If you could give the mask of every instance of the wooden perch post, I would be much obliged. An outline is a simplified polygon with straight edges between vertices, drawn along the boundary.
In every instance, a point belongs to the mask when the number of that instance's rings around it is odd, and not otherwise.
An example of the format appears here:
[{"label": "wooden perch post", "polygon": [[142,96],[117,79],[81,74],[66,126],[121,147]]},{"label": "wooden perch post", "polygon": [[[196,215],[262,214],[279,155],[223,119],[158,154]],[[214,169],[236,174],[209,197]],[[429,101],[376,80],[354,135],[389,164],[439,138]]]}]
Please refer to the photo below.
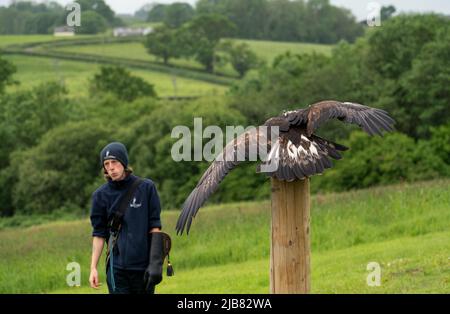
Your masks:
[{"label": "wooden perch post", "polygon": [[299,180],[291,182],[285,182],[272,178],[272,222],[271,233],[270,288],[272,294],[302,294],[310,292],[310,184],[309,179]]}]

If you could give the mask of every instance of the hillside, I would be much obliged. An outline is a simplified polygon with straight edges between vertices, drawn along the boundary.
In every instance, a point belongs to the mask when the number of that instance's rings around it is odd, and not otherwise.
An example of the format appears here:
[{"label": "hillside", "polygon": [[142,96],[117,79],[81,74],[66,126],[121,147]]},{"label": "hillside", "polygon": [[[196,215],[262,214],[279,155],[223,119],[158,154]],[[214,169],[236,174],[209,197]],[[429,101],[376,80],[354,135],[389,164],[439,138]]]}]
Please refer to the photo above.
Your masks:
[{"label": "hillside", "polygon": [[[38,48],[38,51],[44,51],[48,49],[51,51],[63,53],[75,53],[81,55],[99,56],[113,58],[123,58],[129,60],[156,62],[162,62],[153,55],[148,54],[143,44],[139,42],[127,42],[125,43],[88,44],[77,45],[77,44],[58,47],[51,47],[43,49]],[[231,40],[238,43],[244,43],[248,44],[251,50],[262,60],[270,64],[277,55],[289,52],[293,54],[314,53],[330,55],[333,45],[328,45],[301,43],[293,43],[255,40],[235,40]],[[183,59],[171,59],[170,62],[173,66],[190,69],[202,70],[203,66],[194,60],[190,59]],[[224,66],[217,65],[217,73],[233,76],[237,73],[232,69],[230,65]]]},{"label": "hillside", "polygon": [[[312,293],[318,293],[448,293],[450,276],[449,260],[450,190],[450,179],[409,184],[404,184],[340,193],[312,196]],[[157,293],[267,293],[269,289],[269,270],[270,202],[227,203],[203,208],[194,222],[190,236],[177,237],[173,231],[179,211],[165,211],[162,217],[165,230],[173,235],[173,252],[171,256],[176,275],[171,278],[165,278],[158,288]],[[88,287],[88,281],[91,246],[90,227],[88,219],[78,221],[49,223],[24,229],[10,228],[0,231],[0,278],[0,293],[81,293],[106,292],[105,286],[99,291],[94,291]],[[65,283],[66,265],[73,260],[81,264],[82,283],[80,288],[68,288]],[[370,287],[366,286],[367,263],[377,261],[382,269],[382,287]],[[101,281],[105,282],[103,263],[100,267]]]},{"label": "hillside", "polygon": [[[49,81],[55,81],[64,82],[71,96],[76,97],[84,97],[88,96],[89,79],[98,71],[100,66],[96,61],[110,62],[114,64],[123,62],[124,67],[129,67],[133,74],[143,78],[154,86],[159,97],[223,95],[227,89],[226,84],[215,84],[214,75],[203,74],[203,66],[194,60],[180,59],[171,60],[172,68],[159,65],[158,72],[144,67],[146,62],[151,62],[157,66],[159,61],[155,56],[148,54],[141,42],[132,41],[114,42],[122,39],[107,37],[84,35],[66,38],[61,38],[48,35],[30,35],[28,36],[0,36],[0,48],[17,50],[22,55],[7,54],[3,57],[14,64],[18,70],[14,77],[22,84],[9,86],[7,91],[13,91],[27,89]],[[269,63],[278,55],[289,51],[293,53],[316,53],[329,55],[333,46],[327,45],[300,43],[291,43],[253,40],[234,40],[240,43],[245,43],[263,60]],[[218,72],[230,76],[237,76],[231,66],[218,66]],[[94,42],[92,44],[86,43],[85,40]],[[35,53],[43,55],[38,57]]]},{"label": "hillside", "polygon": [[[18,72],[13,76],[21,83],[17,85],[8,86],[8,91],[23,90],[50,81],[64,82],[71,96],[76,97],[87,97],[89,90],[89,80],[100,70],[100,65],[82,62],[47,58],[39,58],[26,56],[9,55],[2,57],[12,62],[16,65]],[[141,77],[148,82],[155,85],[155,89],[158,96],[162,97],[175,96],[191,96],[222,95],[227,88],[226,86],[210,83],[188,78],[178,77],[168,74],[157,72],[142,70],[131,69],[132,74]],[[174,79],[176,79],[176,92],[174,88]]]}]

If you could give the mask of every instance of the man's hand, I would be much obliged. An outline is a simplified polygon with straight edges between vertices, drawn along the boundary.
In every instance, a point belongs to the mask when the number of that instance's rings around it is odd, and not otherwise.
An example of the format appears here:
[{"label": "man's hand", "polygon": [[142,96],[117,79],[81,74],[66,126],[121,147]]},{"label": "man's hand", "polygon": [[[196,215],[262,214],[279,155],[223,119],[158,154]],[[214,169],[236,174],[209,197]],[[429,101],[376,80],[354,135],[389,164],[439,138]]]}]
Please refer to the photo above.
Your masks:
[{"label": "man's hand", "polygon": [[91,269],[90,277],[89,278],[90,286],[95,289],[99,289],[99,287],[101,284],[99,282],[98,273],[97,269]]},{"label": "man's hand", "polygon": [[159,228],[152,228],[149,233],[156,232],[161,232],[161,229]]},{"label": "man's hand", "polygon": [[105,241],[105,239],[101,237],[94,236],[93,239],[93,246],[91,264],[91,271],[89,279],[90,285],[92,288],[99,289],[97,288],[101,285],[99,282],[97,267],[99,259],[102,253],[103,248]]}]

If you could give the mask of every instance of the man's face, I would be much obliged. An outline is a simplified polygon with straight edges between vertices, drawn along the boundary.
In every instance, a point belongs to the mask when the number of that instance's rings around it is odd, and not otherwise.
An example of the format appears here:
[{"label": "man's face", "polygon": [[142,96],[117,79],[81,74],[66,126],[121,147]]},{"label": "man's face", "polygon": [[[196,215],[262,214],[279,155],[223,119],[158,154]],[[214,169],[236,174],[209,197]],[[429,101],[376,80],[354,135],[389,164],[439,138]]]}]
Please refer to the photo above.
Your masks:
[{"label": "man's face", "polygon": [[108,174],[112,179],[113,181],[117,181],[122,180],[125,176],[125,170],[123,166],[119,161],[112,159],[108,160],[105,160],[103,164]]}]

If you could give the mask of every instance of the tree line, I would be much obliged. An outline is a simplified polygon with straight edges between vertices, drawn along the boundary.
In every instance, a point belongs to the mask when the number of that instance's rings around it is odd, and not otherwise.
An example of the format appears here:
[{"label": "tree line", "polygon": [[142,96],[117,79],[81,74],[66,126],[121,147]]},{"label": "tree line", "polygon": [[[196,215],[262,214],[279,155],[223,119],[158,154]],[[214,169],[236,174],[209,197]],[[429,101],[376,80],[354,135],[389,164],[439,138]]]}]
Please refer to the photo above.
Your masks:
[{"label": "tree line", "polygon": [[[335,43],[341,40],[353,41],[364,32],[363,26],[358,22],[349,10],[331,5],[329,0],[296,0],[292,1],[286,0],[199,0],[194,8],[187,3],[159,4],[152,7],[148,12],[147,21],[163,23],[170,27],[176,28],[198,15],[211,14],[218,14],[227,17],[236,27],[236,32],[232,35],[237,38],[284,41],[327,43]],[[142,16],[143,12],[138,10],[137,16]]]},{"label": "tree line", "polygon": [[[364,28],[355,18],[349,10],[331,5],[329,0],[293,0],[199,0],[194,8],[187,3],[176,3],[168,5],[158,4],[152,7],[147,14],[147,22],[163,23],[169,27],[176,28],[200,15],[215,14],[223,16],[236,26],[236,30],[232,36],[237,38],[282,41],[313,42],[322,43],[335,43],[342,39],[351,42],[364,33]],[[42,3],[37,3],[30,1],[14,1],[7,7],[0,7],[0,34],[47,34],[52,33],[55,26],[66,25],[66,17],[69,12],[56,2]],[[76,32],[84,34],[92,34],[104,32],[109,27],[124,25],[124,23],[103,0],[77,0],[81,7],[81,27],[75,27]],[[136,12],[136,16],[142,16],[149,8],[145,5],[145,11],[140,10]]]},{"label": "tree line", "polygon": [[[67,25],[66,19],[69,12],[62,6],[54,1],[46,3],[38,3],[31,1],[15,1],[11,2],[9,6],[5,7],[0,7],[0,35],[29,34],[49,34],[53,33],[55,27]],[[76,33],[85,34],[93,34],[103,32],[109,27],[120,26],[124,24],[119,18],[115,16],[115,12],[102,0],[78,0],[76,1],[80,6],[81,10],[82,22],[80,27],[75,27]]]}]

